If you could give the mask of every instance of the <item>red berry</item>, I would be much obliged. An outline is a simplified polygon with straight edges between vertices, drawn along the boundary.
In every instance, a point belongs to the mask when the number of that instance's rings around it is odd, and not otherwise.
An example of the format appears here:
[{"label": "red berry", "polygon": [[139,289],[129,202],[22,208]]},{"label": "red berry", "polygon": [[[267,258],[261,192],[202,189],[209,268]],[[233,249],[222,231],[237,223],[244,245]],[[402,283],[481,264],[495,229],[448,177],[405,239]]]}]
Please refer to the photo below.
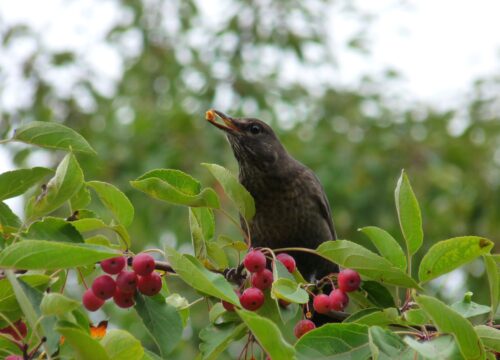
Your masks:
[{"label": "red berry", "polygon": [[331,300],[329,296],[324,294],[319,294],[321,295],[317,295],[314,297],[313,304],[314,310],[318,313],[322,314],[326,314],[330,312],[331,308]]},{"label": "red berry", "polygon": [[349,299],[346,293],[339,289],[336,289],[331,292],[329,296],[330,300],[331,309],[338,311],[343,311],[344,309],[347,305],[349,301]]},{"label": "red berry", "polygon": [[[235,307],[236,306],[231,303],[227,302],[223,300],[222,299],[222,304],[224,308],[228,311],[233,312],[235,308]],[[241,294],[240,293],[236,288],[234,291],[238,297],[239,298]]]},{"label": "red berry", "polygon": [[148,296],[152,296],[160,292],[162,286],[162,282],[161,278],[159,274],[154,272],[149,275],[145,276],[140,276],[138,282],[138,288],[141,293]]},{"label": "red berry", "polygon": [[310,320],[300,320],[296,325],[294,329],[294,333],[297,338],[299,338],[302,336],[306,333],[316,328],[315,324]]},{"label": "red berry", "polygon": [[87,289],[84,293],[82,299],[83,304],[86,309],[90,311],[96,311],[103,305],[105,301],[102,299],[97,297],[92,290],[93,289]]},{"label": "red berry", "polygon": [[21,320],[19,320],[14,323],[13,322],[13,326],[8,326],[4,328],[0,329],[0,333],[8,334],[12,336],[14,339],[18,341],[27,336],[27,329],[26,324]]},{"label": "red berry", "polygon": [[345,269],[338,274],[338,286],[341,290],[345,292],[349,292],[357,290],[359,288],[361,281],[360,275],[355,270],[349,269]]},{"label": "red berry", "polygon": [[23,356],[19,355],[9,355],[3,360],[22,360],[24,359]]},{"label": "red berry", "polygon": [[120,272],[116,279],[116,285],[119,290],[124,293],[134,293],[137,287],[138,282],[138,278],[135,272],[133,271],[125,271],[127,270]]},{"label": "red berry", "polygon": [[108,275],[101,275],[95,279],[92,285],[92,290],[95,295],[99,298],[106,300],[112,297],[115,291],[116,285],[114,280]]},{"label": "red berry", "polygon": [[287,269],[290,273],[294,272],[296,268],[296,263],[293,257],[285,253],[281,253],[276,256],[276,257]]},{"label": "red berry", "polygon": [[273,282],[273,274],[270,270],[266,269],[265,269],[261,271],[253,274],[251,278],[252,285],[257,288],[263,290],[270,288]]},{"label": "red berry", "polygon": [[134,294],[132,293],[127,293],[123,292],[118,289],[117,288],[113,296],[113,299],[117,306],[118,306],[122,308],[128,308],[134,305],[135,303],[134,298]]},{"label": "red berry", "polygon": [[103,271],[109,274],[117,274],[124,269],[124,268],[126,264],[126,259],[122,256],[118,257],[104,260],[100,262],[101,267]]},{"label": "red berry", "polygon": [[264,294],[260,289],[256,288],[247,288],[240,297],[240,302],[243,308],[249,310],[254,311],[258,309],[263,305],[264,301]]},{"label": "red berry", "polygon": [[151,274],[154,270],[155,266],[155,262],[154,258],[150,255],[145,253],[141,253],[134,257],[132,263],[133,270],[139,275],[141,276],[145,276]]},{"label": "red berry", "polygon": [[266,265],[266,258],[264,254],[260,251],[259,250],[256,250],[249,252],[245,257],[243,262],[245,267],[248,271],[252,273],[259,272],[265,269]]}]

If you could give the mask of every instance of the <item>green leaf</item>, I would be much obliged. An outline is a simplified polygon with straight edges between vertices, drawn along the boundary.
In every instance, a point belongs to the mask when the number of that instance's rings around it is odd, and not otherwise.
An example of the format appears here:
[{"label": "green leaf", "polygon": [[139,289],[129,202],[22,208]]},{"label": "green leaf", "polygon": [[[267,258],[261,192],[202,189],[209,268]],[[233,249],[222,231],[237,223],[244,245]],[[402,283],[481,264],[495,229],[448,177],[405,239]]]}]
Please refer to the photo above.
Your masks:
[{"label": "green leaf", "polygon": [[40,240],[24,240],[11,245],[3,250],[0,254],[0,267],[33,270],[53,270],[90,265],[102,260],[118,256],[121,252],[97,245],[67,243],[65,242],[55,242]]},{"label": "green leaf", "polygon": [[441,241],[433,245],[425,255],[420,263],[419,272],[419,278],[421,282],[426,282],[441,275],[449,272],[471,261],[477,257],[488,253],[493,248],[493,242],[487,239],[475,236],[464,236]]},{"label": "green leaf", "polygon": [[75,351],[77,359],[82,360],[92,359],[107,360],[111,360],[103,346],[98,341],[94,339],[87,333],[76,327],[76,326],[66,322],[62,322],[54,329],[64,336],[65,340]]},{"label": "green leaf", "polygon": [[447,306],[442,302],[432,297],[422,295],[415,298],[417,302],[420,306],[429,316],[433,321],[437,328],[440,332],[449,333],[454,336],[461,353],[467,359],[484,359],[485,353],[483,346],[470,322],[458,313]]},{"label": "green leaf", "polygon": [[21,280],[18,280],[10,270],[7,270],[6,274],[11,284],[17,300],[25,318],[33,331],[40,340],[44,335],[47,340],[43,345],[43,346],[47,352],[52,353],[57,349],[59,338],[53,331],[53,329],[55,322],[55,318],[45,318],[41,319],[40,305],[43,297],[43,293],[25,283]]},{"label": "green leaf", "polygon": [[133,187],[144,192],[153,198],[175,204],[196,207],[206,207],[219,208],[220,206],[218,197],[214,190],[210,188],[201,189],[200,184],[197,180],[182,171],[170,169],[155,169],[143,175],[134,181],[130,182]]},{"label": "green leaf", "polygon": [[500,353],[500,330],[494,328],[490,326],[483,325],[479,325],[474,328],[477,334],[486,348]]},{"label": "green leaf", "polygon": [[47,214],[57,209],[73,196],[78,191],[82,185],[84,180],[83,173],[76,159],[72,153],[66,155],[57,168],[55,175],[48,183],[45,190],[42,190],[42,193],[36,197],[30,199],[27,206],[27,213],[30,218]]},{"label": "green leaf", "polygon": [[405,337],[404,341],[413,349],[420,355],[426,359],[438,360],[445,359],[449,359],[458,360],[463,359],[453,337],[454,336],[444,335],[438,337],[431,340],[423,341],[418,341],[410,337]]},{"label": "green leaf", "polygon": [[406,359],[413,359],[407,346],[400,338],[400,337],[389,331],[378,326],[373,326],[369,328],[369,343],[372,354],[373,360],[390,360],[403,358],[403,357],[406,352]]},{"label": "green leaf", "polygon": [[182,331],[182,320],[176,308],[164,302],[159,302],[152,298],[138,294],[136,296],[136,309],[146,328],[152,337],[160,352],[162,358],[165,358],[175,347],[181,339]]},{"label": "green leaf", "polygon": [[403,313],[406,320],[409,324],[416,325],[423,325],[428,324],[430,323],[430,319],[425,312],[421,309],[411,309]]},{"label": "green leaf", "polygon": [[215,221],[213,211],[209,208],[195,208],[189,207],[189,220],[191,236],[194,251],[197,258],[203,260],[207,258],[207,242],[213,237],[215,226]]},{"label": "green leaf", "polygon": [[43,298],[40,305],[40,308],[43,315],[56,315],[60,316],[70,312],[80,306],[80,303],[63,295],[59,293],[47,293]]},{"label": "green leaf", "polygon": [[284,278],[280,278],[273,282],[271,292],[274,298],[282,299],[289,302],[301,304],[306,304],[309,300],[309,295],[305,290],[301,288],[299,284],[292,280]]},{"label": "green leaf", "polygon": [[368,359],[371,355],[368,336],[368,327],[364,325],[336,323],[334,324],[327,324],[309,332],[302,336],[295,345],[297,356],[299,360],[322,359],[354,359],[359,360]]},{"label": "green leaf", "polygon": [[83,238],[79,232],[74,227],[71,222],[68,222],[60,218],[50,217],[44,217],[42,220],[32,223],[26,233],[22,234],[23,238],[34,240],[42,240],[63,242],[76,243],[84,243]]},{"label": "green leaf", "polygon": [[381,255],[392,263],[394,266],[399,268],[404,271],[407,265],[407,261],[405,255],[398,242],[386,231],[380,228],[374,226],[370,226],[359,229],[359,230],[369,237]]},{"label": "green leaf", "polygon": [[70,223],[81,233],[107,228],[111,228],[109,226],[100,219],[96,218],[83,218],[85,219],[81,219],[73,221]]},{"label": "green leaf", "polygon": [[34,121],[16,129],[13,138],[13,140],[48,148],[60,149],[91,154],[96,154],[96,152],[82,136],[73,130],[63,125],[52,122],[44,122]]},{"label": "green leaf", "polygon": [[144,355],[144,350],[139,340],[126,331],[117,329],[112,329],[114,330],[107,331],[106,335],[102,338],[100,342],[111,359],[130,360],[134,360],[141,359]]},{"label": "green leaf", "polygon": [[91,200],[91,196],[89,191],[87,187],[84,183],[76,193],[71,197],[70,202],[71,208],[73,211],[83,209],[88,205],[90,204]]},{"label": "green leaf", "polygon": [[21,348],[20,350],[19,346],[12,341],[4,337],[0,336],[0,358],[7,359],[7,356],[12,354],[17,355],[22,355]]},{"label": "green leaf", "polygon": [[188,285],[201,292],[206,294],[226,301],[239,306],[239,301],[232,287],[226,279],[221,275],[208,270],[194,257],[190,255],[181,255],[174,249],[170,247],[166,247],[165,251],[167,255],[167,259],[176,272]]},{"label": "green leaf", "polygon": [[124,226],[127,227],[132,223],[134,216],[134,208],[127,196],[112,184],[98,181],[90,181],[85,184],[95,190],[100,200],[113,214],[115,219]]},{"label": "green leaf", "polygon": [[232,239],[232,238],[226,235],[219,235],[217,239],[217,243],[221,245],[224,248],[231,248],[237,251],[246,251],[248,248],[248,246],[244,241]]},{"label": "green leaf", "polygon": [[367,325],[369,326],[374,325],[385,326],[383,325],[396,324],[401,323],[398,312],[396,308],[379,309],[375,308],[367,308],[359,311],[353,314],[343,321],[346,323],[357,323]]},{"label": "green leaf", "polygon": [[255,205],[254,200],[250,193],[245,188],[229,171],[220,165],[203,163],[202,165],[207,168],[221,185],[227,195],[236,206],[243,217],[248,220],[251,220],[255,213]]},{"label": "green leaf", "polygon": [[500,296],[500,262],[496,262],[494,257],[488,254],[483,256],[485,263],[486,270],[488,278],[490,293],[491,313],[490,318],[493,319],[499,304]]},{"label": "green leaf", "polygon": [[[12,286],[8,279],[5,278],[0,280],[0,312],[3,313],[10,311],[15,311],[19,310],[19,306],[16,299]],[[25,274],[19,276],[18,279],[20,279],[27,284],[36,289],[41,290],[45,290],[49,283],[51,279],[48,275],[36,274]]]},{"label": "green leaf", "polygon": [[334,241],[328,241],[321,244],[316,250],[319,255],[343,267],[353,269],[357,271],[362,275],[383,283],[411,288],[419,289],[419,285],[399,268],[393,266],[388,260],[357,244],[346,240],[338,240]]},{"label": "green leaf", "polygon": [[205,245],[207,245],[207,255],[210,262],[214,268],[221,270],[228,268],[229,264],[227,256],[223,249],[215,242],[209,242]]},{"label": "green leaf", "polygon": [[455,303],[451,305],[451,308],[456,311],[464,317],[469,318],[477,316],[486,314],[490,312],[490,306],[481,305],[476,303],[471,300],[473,293],[468,291],[465,295],[463,300]]},{"label": "green leaf", "polygon": [[41,167],[35,167],[30,169],[21,169],[10,171],[0,174],[0,200],[3,200],[18,196],[25,193],[26,191],[39,182],[48,175],[53,173],[53,171],[49,169]]},{"label": "green leaf", "polygon": [[0,232],[13,232],[17,230],[21,225],[21,221],[12,211],[5,203],[0,201]]},{"label": "green leaf", "polygon": [[370,302],[379,307],[383,308],[396,307],[393,297],[387,288],[379,283],[374,281],[363,281],[361,284],[361,290],[366,292],[367,298]]},{"label": "green leaf", "polygon": [[395,195],[396,208],[401,229],[406,242],[409,255],[413,255],[419,249],[423,242],[422,218],[419,205],[412,188],[409,180],[406,174],[403,170],[397,184]]},{"label": "green leaf", "polygon": [[187,299],[176,293],[170,295],[165,299],[166,303],[171,305],[176,308],[179,313],[181,317],[184,328],[187,324],[189,317],[190,312],[189,307],[189,303]]},{"label": "green leaf", "polygon": [[246,333],[247,327],[243,324],[226,323],[219,326],[211,325],[202,329],[199,334],[201,342],[199,347],[202,354],[202,360],[214,360],[218,359],[220,354],[233,342],[241,338]]},{"label": "green leaf", "polygon": [[295,351],[293,347],[285,341],[279,329],[275,323],[268,319],[260,316],[256,313],[244,310],[237,310],[236,311],[246,325],[248,327],[259,343],[269,356],[274,360],[289,360],[295,358]]}]

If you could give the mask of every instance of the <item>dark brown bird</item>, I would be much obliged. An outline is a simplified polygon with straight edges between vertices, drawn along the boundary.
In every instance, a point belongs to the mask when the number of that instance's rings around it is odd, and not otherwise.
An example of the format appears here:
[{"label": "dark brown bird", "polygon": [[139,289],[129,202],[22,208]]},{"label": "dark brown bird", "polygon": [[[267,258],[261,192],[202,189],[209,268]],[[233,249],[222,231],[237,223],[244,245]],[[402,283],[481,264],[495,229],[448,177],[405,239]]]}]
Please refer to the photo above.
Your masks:
[{"label": "dark brown bird", "polygon": [[[255,200],[256,210],[255,216],[249,223],[251,237],[253,246],[274,248],[295,247],[315,248],[324,241],[335,240],[336,236],[329,203],[321,183],[312,171],[291,156],[286,150],[270,126],[257,119],[251,118],[232,118],[219,111],[207,112],[207,119],[214,125],[225,132],[239,166],[239,181],[251,194]],[[298,268],[306,279],[318,279],[339,269],[336,265],[317,256],[300,252],[290,253],[296,260]],[[217,122],[214,113],[223,120],[223,124]]]}]

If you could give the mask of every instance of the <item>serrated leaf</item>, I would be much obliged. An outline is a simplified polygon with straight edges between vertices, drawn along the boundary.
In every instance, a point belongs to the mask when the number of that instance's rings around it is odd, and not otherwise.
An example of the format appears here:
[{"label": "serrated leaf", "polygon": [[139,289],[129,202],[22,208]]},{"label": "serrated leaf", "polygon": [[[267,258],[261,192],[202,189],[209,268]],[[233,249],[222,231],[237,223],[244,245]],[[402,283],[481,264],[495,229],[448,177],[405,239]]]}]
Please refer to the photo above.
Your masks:
[{"label": "serrated leaf", "polygon": [[395,195],[396,208],[401,229],[407,245],[408,252],[411,256],[419,249],[423,242],[422,218],[419,205],[408,178],[406,174],[403,170],[396,186]]},{"label": "serrated leaf", "polygon": [[304,304],[309,301],[309,295],[305,290],[301,288],[299,284],[292,280],[284,278],[280,278],[273,282],[271,292],[274,298],[281,299],[293,303]]},{"label": "serrated leaf", "polygon": [[449,272],[471,261],[477,257],[488,253],[493,248],[493,242],[485,238],[474,236],[464,236],[441,241],[433,245],[424,256],[420,264],[419,271],[419,281],[426,282],[439,276]]},{"label": "serrated leaf", "polygon": [[202,190],[198,181],[189,175],[179,170],[167,169],[155,169],[143,175],[134,181],[130,182],[133,187],[144,192],[153,198],[175,204],[196,207],[204,207],[219,208],[220,206],[218,197],[214,190],[210,188],[206,188]]},{"label": "serrated leaf", "polygon": [[201,342],[199,347],[202,355],[202,360],[216,360],[223,351],[233,342],[241,338],[247,331],[245,324],[226,323],[217,326],[213,325],[206,327],[200,331],[199,335]]},{"label": "serrated leaf", "polygon": [[500,262],[496,262],[494,256],[488,255],[483,255],[484,260],[488,279],[490,294],[491,313],[490,317],[492,320],[497,310],[500,298]]},{"label": "serrated leaf", "polygon": [[165,358],[175,347],[181,339],[182,331],[182,320],[176,308],[164,302],[159,302],[152,298],[138,294],[136,296],[136,309],[146,328],[152,337],[160,352],[162,358]]},{"label": "serrated leaf", "polygon": [[74,227],[71,222],[68,222],[60,218],[50,217],[44,217],[42,220],[32,223],[26,232],[22,234],[23,238],[34,240],[42,240],[63,242],[76,243],[84,243],[83,238],[79,232]]},{"label": "serrated leaf", "polygon": [[430,296],[421,295],[415,298],[420,307],[429,315],[440,332],[449,333],[453,335],[463,356],[468,359],[484,359],[485,355],[484,349],[474,329],[469,321],[440,301]]},{"label": "serrated leaf", "polygon": [[438,337],[431,340],[423,341],[418,341],[410,337],[405,337],[404,341],[407,344],[421,356],[425,359],[434,360],[450,359],[457,360],[463,359],[457,346],[453,336],[448,335],[444,335]]},{"label": "serrated leaf", "polygon": [[494,328],[490,326],[483,325],[479,325],[474,328],[477,334],[486,348],[500,353],[500,330]]},{"label": "serrated leaf", "polygon": [[402,270],[406,270],[407,262],[406,257],[398,242],[386,231],[380,228],[373,226],[370,226],[359,229],[359,230],[369,237],[381,255],[388,260],[395,266]]},{"label": "serrated leaf", "polygon": [[62,315],[80,307],[80,303],[63,295],[59,293],[49,293],[44,295],[40,305],[40,308],[43,315]]},{"label": "serrated leaf", "polygon": [[13,140],[48,148],[60,149],[91,154],[96,154],[96,152],[82,136],[72,129],[60,124],[52,122],[44,122],[34,121],[16,129],[13,138]]},{"label": "serrated leaf", "polygon": [[319,255],[345,268],[351,268],[368,277],[379,282],[394,285],[410,288],[420,289],[419,285],[399,268],[393,266],[389,261],[358,244],[345,240],[337,240],[335,241],[328,241],[321,244],[316,251]]},{"label": "serrated leaf", "polygon": [[106,208],[110,210],[117,221],[125,227],[128,227],[132,223],[134,216],[134,208],[127,196],[116,187],[111,184],[99,181],[90,181],[85,183],[96,192],[99,198]]},{"label": "serrated leaf", "polygon": [[255,213],[255,205],[253,197],[251,195],[237,179],[226,169],[220,165],[203,163],[202,165],[207,168],[221,185],[227,195],[236,206],[243,217],[248,220],[251,220]]},{"label": "serrated leaf", "polygon": [[3,200],[18,196],[25,193],[26,191],[39,182],[48,175],[53,173],[53,171],[49,169],[41,167],[35,167],[30,169],[21,169],[10,171],[0,174],[0,200]]},{"label": "serrated leaf", "polygon": [[141,359],[144,355],[144,350],[139,340],[126,331],[118,329],[113,329],[106,332],[106,335],[99,341],[111,359],[130,360],[136,360]]},{"label": "serrated leaf", "polygon": [[413,359],[411,352],[406,344],[395,334],[378,326],[373,326],[369,328],[369,343],[372,354],[373,360]]},{"label": "serrated leaf", "polygon": [[260,316],[256,313],[244,310],[237,310],[236,311],[246,325],[250,330],[267,354],[274,360],[289,360],[295,358],[295,351],[293,347],[285,341],[279,329],[275,323],[268,319]]},{"label": "serrated leaf", "polygon": [[383,308],[396,307],[393,297],[387,288],[379,283],[374,281],[363,281],[361,284],[361,290],[366,292],[367,299],[375,305]]},{"label": "serrated leaf", "polygon": [[298,360],[323,359],[354,359],[359,360],[368,359],[371,355],[368,336],[368,327],[364,325],[336,323],[337,324],[327,324],[322,326],[307,333],[300,338],[295,345]]},{"label": "serrated leaf", "polygon": [[238,298],[234,292],[233,288],[225,278],[221,275],[208,270],[194,257],[190,255],[181,255],[174,249],[170,247],[166,247],[167,259],[178,275],[190,286],[199,291],[208,295],[213,296],[239,306],[239,302]]},{"label": "serrated leaf", "polygon": [[42,240],[23,240],[7,247],[0,254],[0,267],[31,270],[53,270],[90,265],[102,260],[118,256],[121,252],[105,247],[95,245],[60,242],[54,242]]},{"label": "serrated leaf", "polygon": [[12,211],[5,203],[0,201],[0,232],[13,232],[17,230],[21,225],[21,220]]},{"label": "serrated leaf", "polygon": [[111,360],[104,348],[99,342],[90,336],[90,335],[74,325],[61,321],[55,329],[59,333],[64,336],[65,340],[75,351],[76,359],[81,360],[93,359],[106,360]]},{"label": "serrated leaf", "polygon": [[68,200],[79,190],[83,183],[83,173],[76,159],[72,153],[66,155],[57,168],[54,176],[48,183],[45,190],[44,190],[36,197],[31,198],[27,206],[27,213],[30,218],[45,215],[55,210],[65,203]]}]

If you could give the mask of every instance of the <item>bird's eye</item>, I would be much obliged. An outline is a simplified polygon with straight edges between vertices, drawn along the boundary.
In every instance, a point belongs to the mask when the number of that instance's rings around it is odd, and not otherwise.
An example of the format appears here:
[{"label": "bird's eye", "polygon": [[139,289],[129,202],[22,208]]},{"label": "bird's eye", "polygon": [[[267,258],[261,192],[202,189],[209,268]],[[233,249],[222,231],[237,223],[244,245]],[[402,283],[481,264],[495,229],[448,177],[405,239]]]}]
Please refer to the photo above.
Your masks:
[{"label": "bird's eye", "polygon": [[262,130],[261,126],[256,124],[254,124],[250,126],[250,132],[255,135],[260,133]]}]

